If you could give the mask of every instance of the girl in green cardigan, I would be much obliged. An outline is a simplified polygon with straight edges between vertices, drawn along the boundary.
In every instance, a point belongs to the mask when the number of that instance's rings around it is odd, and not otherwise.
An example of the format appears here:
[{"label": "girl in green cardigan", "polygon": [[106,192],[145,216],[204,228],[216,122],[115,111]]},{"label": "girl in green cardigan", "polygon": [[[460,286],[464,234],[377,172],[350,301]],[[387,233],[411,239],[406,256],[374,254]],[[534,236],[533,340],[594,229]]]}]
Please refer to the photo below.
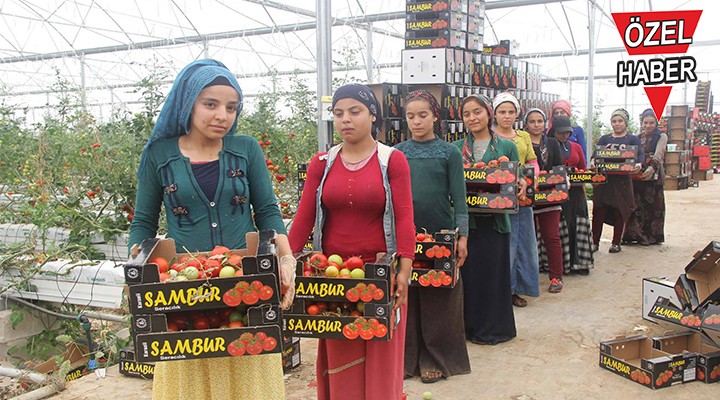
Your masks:
[{"label": "girl in green cardigan", "polygon": [[[464,317],[466,338],[473,343],[494,345],[515,338],[516,332],[511,296],[510,277],[510,222],[507,214],[472,214],[468,239],[468,255],[461,273],[464,284]],[[468,132],[467,138],[452,143],[460,149],[465,163],[473,163],[480,160],[488,162],[504,155],[512,161],[519,161],[518,150],[513,142],[499,137],[490,129],[492,118],[492,106],[489,99],[482,95],[470,95],[461,102],[461,115]],[[526,192],[522,187],[521,193]]]},{"label": "girl in green cardigan", "polygon": [[[418,90],[408,94],[405,100],[406,119],[412,138],[397,145],[396,148],[404,153],[410,166],[414,215],[414,222],[417,230],[432,233],[445,229],[457,228],[459,237],[456,244],[457,261],[456,268],[461,268],[467,255],[468,218],[462,156],[457,148],[438,137],[440,108],[434,96],[425,90]],[[463,282],[461,278],[453,289],[441,289],[430,287],[409,287],[405,353],[405,376],[420,376],[421,382],[430,383],[454,375],[471,373],[464,333],[463,314]]]},{"label": "girl in green cardigan", "polygon": [[[286,307],[292,303],[296,262],[292,256],[281,215],[277,206],[263,154],[256,140],[247,136],[234,136],[238,115],[242,107],[242,92],[233,74],[220,62],[208,59],[194,62],[185,67],[177,77],[160,113],[155,126],[143,152],[138,172],[138,190],[134,217],[130,230],[129,246],[156,236],[161,207],[165,206],[168,228],[167,237],[175,239],[177,252],[211,251],[217,244],[236,249],[245,247],[245,232],[258,230],[273,229],[279,234],[276,243],[280,257],[281,283],[286,292],[282,304]],[[188,399],[200,400],[251,399],[266,399],[281,400],[285,398],[281,354],[262,355],[160,362],[156,364],[152,395],[155,400]]]}]

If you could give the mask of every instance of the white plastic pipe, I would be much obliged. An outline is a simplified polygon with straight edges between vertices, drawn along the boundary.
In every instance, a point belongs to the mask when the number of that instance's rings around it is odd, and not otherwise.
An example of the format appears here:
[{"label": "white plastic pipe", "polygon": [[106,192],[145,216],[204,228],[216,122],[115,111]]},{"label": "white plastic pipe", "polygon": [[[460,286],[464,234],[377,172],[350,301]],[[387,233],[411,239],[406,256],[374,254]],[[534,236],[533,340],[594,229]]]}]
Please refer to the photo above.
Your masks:
[{"label": "white plastic pipe", "polygon": [[46,398],[64,390],[64,386],[59,388],[57,385],[48,385],[12,398],[9,400],[40,400]]}]

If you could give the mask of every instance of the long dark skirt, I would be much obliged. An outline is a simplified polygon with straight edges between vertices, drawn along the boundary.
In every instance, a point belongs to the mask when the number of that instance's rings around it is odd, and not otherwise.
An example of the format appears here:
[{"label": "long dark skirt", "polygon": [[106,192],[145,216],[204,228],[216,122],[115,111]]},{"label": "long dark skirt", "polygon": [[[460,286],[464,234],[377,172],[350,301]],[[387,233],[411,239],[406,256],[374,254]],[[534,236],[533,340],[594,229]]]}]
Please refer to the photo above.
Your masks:
[{"label": "long dark skirt", "polygon": [[562,204],[562,217],[566,225],[566,229],[562,229],[562,222],[560,232],[561,240],[564,250],[567,249],[569,257],[564,257],[565,264],[564,268],[566,272],[581,270],[587,270],[593,267],[594,262],[594,258],[592,250],[592,234],[586,195],[583,187],[575,186],[570,188],[568,201]]},{"label": "long dark skirt", "polygon": [[407,324],[405,347],[405,364],[404,368],[406,376],[420,376],[428,372],[440,371],[444,377],[462,374],[467,374],[471,372],[467,347],[465,341],[463,318],[463,281],[461,277],[454,289],[444,289],[429,287],[413,287],[409,288]]},{"label": "long dark skirt", "polygon": [[464,265],[461,269],[462,278],[464,282],[464,317],[466,338],[476,343],[491,344],[496,344],[510,340],[516,336],[516,330],[513,311],[510,282],[510,263],[509,258],[510,234],[501,234],[492,229],[494,219],[490,217],[476,218],[477,229],[470,231],[468,239],[468,256]]},{"label": "long dark skirt", "polygon": [[635,203],[637,207],[630,217],[626,226],[623,241],[632,243],[636,242],[644,244],[658,244],[664,242],[664,226],[665,210],[664,189],[662,185],[655,181],[633,181]]}]

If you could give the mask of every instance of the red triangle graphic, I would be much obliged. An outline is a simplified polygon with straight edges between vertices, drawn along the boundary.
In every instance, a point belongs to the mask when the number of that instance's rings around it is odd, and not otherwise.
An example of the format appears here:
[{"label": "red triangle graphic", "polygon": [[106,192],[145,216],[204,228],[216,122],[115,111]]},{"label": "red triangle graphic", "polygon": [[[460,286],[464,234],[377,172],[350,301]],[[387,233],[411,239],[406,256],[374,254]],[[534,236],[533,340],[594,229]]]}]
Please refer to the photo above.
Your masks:
[{"label": "red triangle graphic", "polygon": [[655,114],[658,119],[662,118],[662,115],[669,97],[672,87],[673,86],[645,86],[644,89],[647,95],[653,110]]}]

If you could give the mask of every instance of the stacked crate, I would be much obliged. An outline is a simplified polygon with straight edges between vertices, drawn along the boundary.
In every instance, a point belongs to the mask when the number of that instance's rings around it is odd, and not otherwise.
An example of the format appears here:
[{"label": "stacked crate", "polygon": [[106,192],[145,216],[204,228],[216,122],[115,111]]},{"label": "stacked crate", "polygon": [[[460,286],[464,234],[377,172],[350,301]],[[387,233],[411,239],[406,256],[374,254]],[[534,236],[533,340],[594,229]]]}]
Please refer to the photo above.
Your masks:
[{"label": "stacked crate", "polygon": [[518,46],[516,42],[505,40],[494,46],[483,46],[485,0],[438,0],[432,1],[406,0],[406,21],[405,48],[402,52],[402,83],[406,85],[408,91],[426,89],[435,95],[441,107],[441,137],[448,142],[464,138],[466,133],[459,110],[462,98],[472,94],[482,94],[492,99],[500,92],[509,91],[517,97],[521,107],[517,116],[523,115],[523,110],[531,107],[540,108],[548,112],[552,103],[558,99],[557,95],[541,92],[541,80],[539,65],[528,63],[518,59]]},{"label": "stacked crate", "polygon": [[712,104],[711,100],[712,96],[711,91],[711,81],[698,81],[696,91],[695,108],[705,113],[712,113]]},{"label": "stacked crate", "polygon": [[668,150],[666,153],[664,162],[665,166],[665,190],[673,190],[685,189],[688,188],[691,169],[692,140],[693,134],[691,128],[691,121],[689,118],[689,109],[686,104],[685,106],[671,106],[669,116],[661,126],[665,125],[668,138]]},{"label": "stacked crate", "polygon": [[707,113],[695,108],[693,112],[694,136],[692,166],[692,177],[693,181],[711,180],[713,174],[711,158],[711,145],[712,135],[717,129],[719,116],[714,113]]}]

